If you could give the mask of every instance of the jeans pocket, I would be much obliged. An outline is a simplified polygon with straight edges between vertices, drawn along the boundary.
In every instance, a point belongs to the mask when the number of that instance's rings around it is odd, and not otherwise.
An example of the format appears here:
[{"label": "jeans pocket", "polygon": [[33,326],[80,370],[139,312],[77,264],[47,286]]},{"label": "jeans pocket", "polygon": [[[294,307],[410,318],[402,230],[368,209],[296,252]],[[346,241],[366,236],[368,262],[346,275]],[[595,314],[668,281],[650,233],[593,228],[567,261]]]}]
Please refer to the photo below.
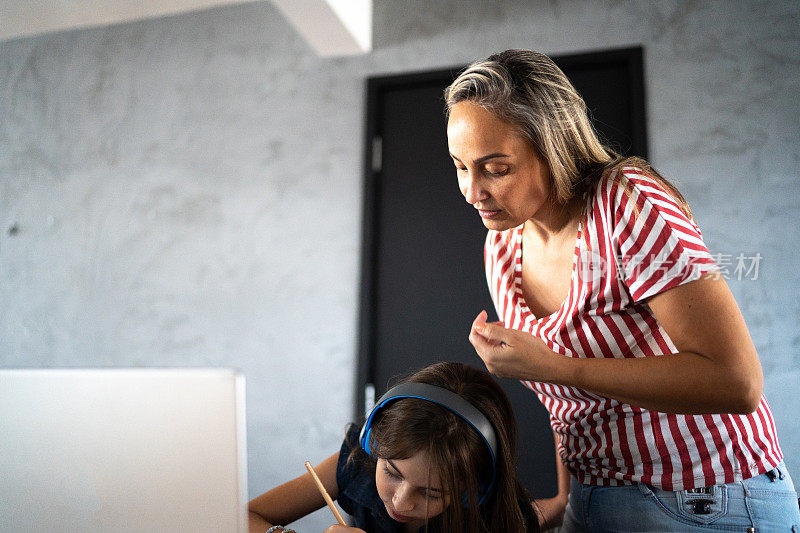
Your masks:
[{"label": "jeans pocket", "polygon": [[788,530],[791,526],[800,526],[800,512],[796,494],[783,490],[774,491],[762,490],[751,490],[746,497],[746,501],[757,530],[764,531]]}]

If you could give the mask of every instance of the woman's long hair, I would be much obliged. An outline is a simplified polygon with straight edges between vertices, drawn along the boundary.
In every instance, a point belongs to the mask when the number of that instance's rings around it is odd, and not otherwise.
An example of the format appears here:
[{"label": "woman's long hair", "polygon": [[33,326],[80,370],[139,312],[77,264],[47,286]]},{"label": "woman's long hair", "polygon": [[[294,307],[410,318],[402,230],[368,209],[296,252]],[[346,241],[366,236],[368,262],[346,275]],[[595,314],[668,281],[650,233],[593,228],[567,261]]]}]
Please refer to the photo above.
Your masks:
[{"label": "woman's long hair", "polygon": [[[623,167],[632,166],[637,167],[655,179],[665,191],[673,196],[690,219],[690,208],[678,189],[663,177],[644,159],[637,157],[622,157],[609,147],[601,142],[588,117],[585,102],[560,68],[546,55],[528,50],[508,50],[472,64],[463,71],[444,92],[447,115],[456,103],[468,100],[492,112],[499,118],[515,126],[523,137],[527,139],[550,168],[553,194],[558,203],[565,204],[597,183],[603,176],[613,172],[618,176]],[[626,180],[622,185],[629,187]]]},{"label": "woman's long hair", "polygon": [[[445,508],[441,515],[429,520],[430,530],[471,533],[500,532],[533,532],[539,530],[529,496],[518,479],[516,471],[516,425],[511,405],[503,390],[487,373],[460,363],[444,362],[427,367],[402,381],[426,383],[447,389],[461,396],[485,415],[495,429],[498,447],[495,484],[482,503],[478,505],[482,492],[491,479],[492,464],[488,449],[478,432],[460,417],[447,409],[429,401],[412,398],[397,399],[378,414],[379,418],[373,422],[370,438],[370,448],[377,457],[389,459],[406,459],[420,452],[426,453],[437,472],[445,495]],[[355,452],[365,456],[356,445]]]}]

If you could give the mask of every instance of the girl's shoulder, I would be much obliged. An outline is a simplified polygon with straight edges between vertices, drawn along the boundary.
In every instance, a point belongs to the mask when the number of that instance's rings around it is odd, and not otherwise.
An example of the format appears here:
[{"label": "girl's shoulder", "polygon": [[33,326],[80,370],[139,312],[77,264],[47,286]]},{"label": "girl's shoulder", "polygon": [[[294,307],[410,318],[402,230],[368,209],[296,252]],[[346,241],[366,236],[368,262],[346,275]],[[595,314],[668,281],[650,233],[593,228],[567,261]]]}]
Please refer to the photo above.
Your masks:
[{"label": "girl's shoulder", "polygon": [[368,456],[361,448],[359,443],[360,429],[358,425],[352,423],[346,427],[345,434],[340,450],[337,466],[337,476],[348,477],[360,476],[365,466],[365,461]]},{"label": "girl's shoulder", "polygon": [[360,427],[351,423],[346,430],[346,434],[340,449],[337,465],[336,476],[339,492],[337,500],[345,511],[352,516],[363,519],[375,510],[379,510],[381,506],[375,483],[374,466],[370,468],[370,457],[360,448],[359,441]]}]

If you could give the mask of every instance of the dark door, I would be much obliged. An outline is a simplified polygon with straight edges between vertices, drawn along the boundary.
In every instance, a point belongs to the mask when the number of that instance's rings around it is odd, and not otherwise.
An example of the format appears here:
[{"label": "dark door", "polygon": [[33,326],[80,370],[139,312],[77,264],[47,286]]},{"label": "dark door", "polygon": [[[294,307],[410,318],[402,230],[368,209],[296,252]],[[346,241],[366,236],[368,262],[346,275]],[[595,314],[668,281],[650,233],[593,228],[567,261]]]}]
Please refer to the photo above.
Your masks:
[{"label": "dark door", "polygon": [[[369,406],[370,398],[382,395],[394,379],[435,361],[462,361],[478,368],[485,368],[466,338],[472,321],[482,308],[496,317],[486,284],[482,253],[486,229],[459,192],[452,162],[448,154],[442,93],[461,68],[442,71],[373,78],[368,81],[368,108],[359,365],[356,413],[359,418]],[[601,135],[622,153],[646,157],[641,48],[553,58],[581,91]],[[547,413],[534,394],[515,380],[499,380],[513,403],[519,427],[519,465],[522,479],[534,497],[548,497],[556,493],[553,441]]]}]

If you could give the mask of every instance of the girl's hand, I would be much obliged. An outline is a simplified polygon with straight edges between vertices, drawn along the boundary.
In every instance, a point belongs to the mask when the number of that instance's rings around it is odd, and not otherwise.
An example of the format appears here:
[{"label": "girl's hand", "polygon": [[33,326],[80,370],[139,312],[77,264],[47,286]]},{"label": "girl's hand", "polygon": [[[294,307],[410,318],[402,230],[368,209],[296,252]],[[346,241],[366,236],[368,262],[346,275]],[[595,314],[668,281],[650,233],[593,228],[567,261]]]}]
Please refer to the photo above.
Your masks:
[{"label": "girl's hand", "polygon": [[476,318],[470,331],[469,340],[484,363],[489,372],[499,377],[548,382],[558,374],[558,366],[564,359],[554,353],[538,338],[528,333],[506,328],[500,322],[486,323],[487,315],[485,309]]},{"label": "girl's hand", "polygon": [[536,500],[533,505],[540,523],[540,530],[546,530],[556,528],[560,526],[563,522],[567,503],[567,499],[557,497]]},{"label": "girl's hand", "polygon": [[366,533],[364,530],[357,528],[339,525],[340,524],[335,524],[326,529],[324,533]]}]

